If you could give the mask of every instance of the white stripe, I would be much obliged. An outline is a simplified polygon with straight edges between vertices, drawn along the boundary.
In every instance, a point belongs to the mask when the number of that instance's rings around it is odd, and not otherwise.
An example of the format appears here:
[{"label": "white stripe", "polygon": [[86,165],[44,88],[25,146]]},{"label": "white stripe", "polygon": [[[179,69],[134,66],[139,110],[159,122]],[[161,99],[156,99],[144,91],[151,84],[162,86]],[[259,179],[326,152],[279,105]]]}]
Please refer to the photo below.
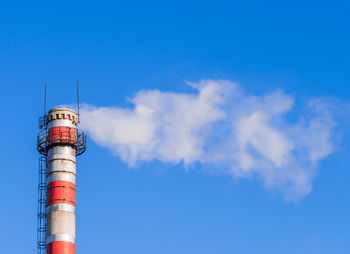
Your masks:
[{"label": "white stripe", "polygon": [[49,213],[55,211],[65,211],[75,213],[75,207],[69,204],[66,204],[61,203],[57,204],[53,204],[49,206],[46,208],[46,212]]},{"label": "white stripe", "polygon": [[75,244],[75,237],[69,234],[54,234],[56,235],[51,235],[47,236],[46,241],[47,245],[48,244],[52,242],[62,241],[66,242],[70,242]]},{"label": "white stripe", "polygon": [[63,159],[64,160],[61,159],[57,160],[53,160],[49,161],[48,165],[47,170],[48,173],[57,172],[62,172],[62,171],[66,172],[70,172],[75,175],[76,173],[76,163],[72,161]]},{"label": "white stripe", "polygon": [[64,159],[73,161],[74,163],[76,160],[76,156],[65,154],[52,154],[48,156],[48,161],[60,159]]},{"label": "white stripe", "polygon": [[76,171],[75,170],[67,169],[61,169],[49,170],[48,168],[47,173],[49,174],[54,173],[71,174],[76,175]]},{"label": "white stripe", "polygon": [[76,150],[73,148],[69,146],[54,146],[48,150],[48,160],[55,159],[67,159],[75,161],[76,154]]},{"label": "white stripe", "polygon": [[52,174],[47,177],[47,184],[48,184],[55,181],[67,181],[75,184],[76,182],[76,177],[72,174],[68,173],[68,174],[63,173],[60,173],[56,174]]},{"label": "white stripe", "polygon": [[50,168],[50,163],[47,169],[47,172],[48,174],[56,172],[57,173],[70,173],[74,175],[76,174],[76,168],[74,164],[74,167],[64,167],[60,165],[60,167],[56,166],[58,167],[53,167],[51,166]]},{"label": "white stripe", "polygon": [[59,146],[57,147],[58,146],[51,148],[49,152],[49,154],[66,154],[75,155],[76,153],[75,149],[70,147],[71,146]]},{"label": "white stripe", "polygon": [[66,119],[57,119],[55,120],[51,120],[48,124],[48,128],[57,127],[64,126],[62,127],[67,127],[76,128],[76,125],[74,124],[72,120]]}]

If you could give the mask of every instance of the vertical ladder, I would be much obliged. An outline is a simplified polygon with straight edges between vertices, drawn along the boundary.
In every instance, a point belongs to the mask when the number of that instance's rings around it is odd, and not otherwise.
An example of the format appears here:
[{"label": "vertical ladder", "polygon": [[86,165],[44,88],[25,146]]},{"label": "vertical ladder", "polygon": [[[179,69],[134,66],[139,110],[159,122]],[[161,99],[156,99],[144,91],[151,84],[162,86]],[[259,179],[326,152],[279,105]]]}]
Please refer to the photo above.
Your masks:
[{"label": "vertical ladder", "polygon": [[38,204],[37,227],[37,246],[38,250],[37,253],[40,254],[46,254],[46,205],[47,195],[46,191],[47,187],[46,181],[47,161],[47,156],[43,156],[39,158],[39,174],[38,197]]}]

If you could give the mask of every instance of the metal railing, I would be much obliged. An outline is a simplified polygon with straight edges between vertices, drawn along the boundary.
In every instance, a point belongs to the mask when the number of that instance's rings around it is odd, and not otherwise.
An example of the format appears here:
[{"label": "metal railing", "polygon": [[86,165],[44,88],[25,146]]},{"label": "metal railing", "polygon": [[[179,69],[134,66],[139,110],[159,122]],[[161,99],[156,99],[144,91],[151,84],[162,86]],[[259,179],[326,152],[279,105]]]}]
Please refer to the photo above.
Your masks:
[{"label": "metal railing", "polygon": [[54,135],[54,138],[50,137],[51,135],[48,134],[47,126],[45,123],[41,123],[41,121],[45,121],[41,117],[39,120],[39,126],[40,128],[37,139],[37,150],[43,155],[47,155],[48,149],[56,145],[70,145],[76,149],[76,156],[80,155],[85,152],[86,148],[86,136],[83,131],[77,129],[73,135],[70,131],[72,129],[67,127],[67,130],[58,133]]}]

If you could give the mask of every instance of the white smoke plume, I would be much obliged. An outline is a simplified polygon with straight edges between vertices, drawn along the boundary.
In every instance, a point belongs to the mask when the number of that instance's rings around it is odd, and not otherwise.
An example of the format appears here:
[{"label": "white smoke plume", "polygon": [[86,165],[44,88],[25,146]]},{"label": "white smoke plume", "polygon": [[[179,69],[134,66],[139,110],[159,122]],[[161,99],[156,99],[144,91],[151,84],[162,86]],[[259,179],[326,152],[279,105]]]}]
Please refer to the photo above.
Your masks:
[{"label": "white smoke plume", "polygon": [[335,124],[326,101],[315,99],[309,101],[299,116],[293,112],[294,98],[280,91],[276,91],[262,96],[255,96],[244,93],[237,84],[226,80],[203,80],[196,83],[187,83],[194,89],[193,93],[182,93],[164,92],[157,90],[141,90],[130,101],[133,106],[129,108],[84,106],[81,112],[81,126],[97,144],[111,149],[114,153],[131,166],[147,161],[157,160],[167,163],[183,163],[186,168],[195,163],[213,166],[217,172],[231,175],[236,178],[246,178],[259,177],[267,188],[280,190],[287,200],[298,200],[311,192],[313,178],[317,172],[318,162],[334,151],[333,135]]}]

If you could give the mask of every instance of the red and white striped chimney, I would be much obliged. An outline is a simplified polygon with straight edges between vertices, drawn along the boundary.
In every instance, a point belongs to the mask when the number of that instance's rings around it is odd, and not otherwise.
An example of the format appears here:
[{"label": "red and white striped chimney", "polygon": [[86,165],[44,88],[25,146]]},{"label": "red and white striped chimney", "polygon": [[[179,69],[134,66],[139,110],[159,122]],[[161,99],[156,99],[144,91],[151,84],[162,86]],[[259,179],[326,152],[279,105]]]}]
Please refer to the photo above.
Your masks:
[{"label": "red and white striped chimney", "polygon": [[46,234],[46,242],[47,254],[75,254],[75,222],[76,192],[76,155],[80,155],[79,139],[80,135],[77,130],[78,116],[74,110],[67,108],[55,108],[49,111],[46,119],[47,129],[47,144],[46,148],[47,154],[47,204],[46,211],[47,215]]}]

